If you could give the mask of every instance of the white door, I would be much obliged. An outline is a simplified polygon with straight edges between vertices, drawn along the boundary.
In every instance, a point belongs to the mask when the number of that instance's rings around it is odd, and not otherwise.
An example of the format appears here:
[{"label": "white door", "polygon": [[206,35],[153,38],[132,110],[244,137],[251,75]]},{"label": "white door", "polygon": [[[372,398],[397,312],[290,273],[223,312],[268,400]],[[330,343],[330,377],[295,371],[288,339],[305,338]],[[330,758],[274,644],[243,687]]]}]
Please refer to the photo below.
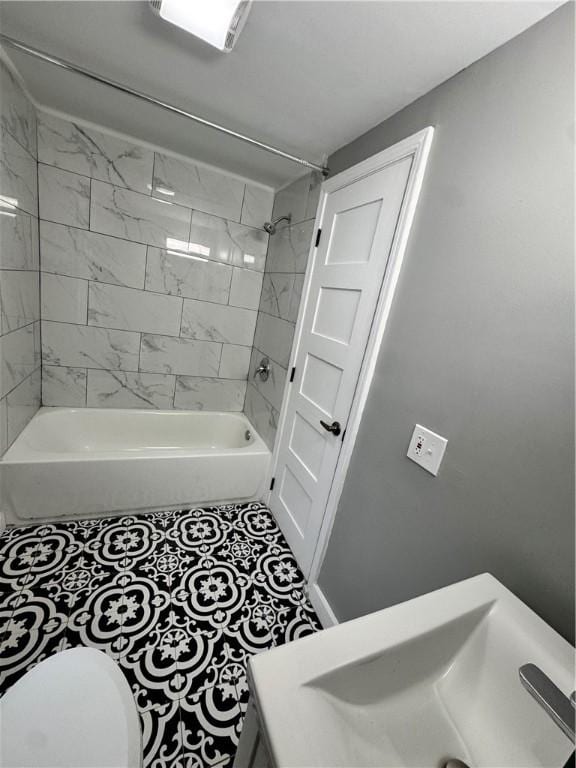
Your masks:
[{"label": "white door", "polygon": [[[414,153],[389,153],[390,161],[382,162],[378,168],[339,186],[338,176],[325,182],[316,223],[321,230],[320,241],[314,249],[297,330],[297,340],[293,354],[294,377],[289,387],[280,425],[274,473],[274,484],[269,503],[304,573],[308,575],[356,389],[371,328],[393,246],[398,237],[398,227],[414,165]],[[340,175],[349,178],[352,174],[346,172]]]}]

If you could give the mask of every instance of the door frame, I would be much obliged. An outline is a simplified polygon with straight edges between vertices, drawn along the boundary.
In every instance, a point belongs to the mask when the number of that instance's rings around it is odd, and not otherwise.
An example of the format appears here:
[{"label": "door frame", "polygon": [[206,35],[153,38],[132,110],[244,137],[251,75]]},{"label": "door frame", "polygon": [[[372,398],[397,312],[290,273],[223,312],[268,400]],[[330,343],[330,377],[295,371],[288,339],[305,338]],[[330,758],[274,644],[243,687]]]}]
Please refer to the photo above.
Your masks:
[{"label": "door frame", "polygon": [[[323,182],[313,229],[314,234],[321,228],[327,196],[339,189],[379,171],[386,166],[412,155],[413,161],[408,178],[405,193],[375,311],[370,326],[366,328],[366,347],[346,427],[346,435],[336,465],[329,494],[315,548],[315,552],[307,579],[310,598],[324,626],[337,623],[337,619],[317,582],[350,462],[374,373],[378,355],[387,324],[406,249],[409,234],[416,210],[434,134],[434,127],[427,127],[420,131]],[[316,254],[315,237],[312,237],[304,283],[288,370],[292,369],[302,340],[303,320],[308,301]],[[277,434],[270,469],[270,478],[274,477],[277,470],[280,438],[286,424],[289,381],[288,376],[284,389]],[[269,502],[270,494],[268,490],[265,501]]]}]

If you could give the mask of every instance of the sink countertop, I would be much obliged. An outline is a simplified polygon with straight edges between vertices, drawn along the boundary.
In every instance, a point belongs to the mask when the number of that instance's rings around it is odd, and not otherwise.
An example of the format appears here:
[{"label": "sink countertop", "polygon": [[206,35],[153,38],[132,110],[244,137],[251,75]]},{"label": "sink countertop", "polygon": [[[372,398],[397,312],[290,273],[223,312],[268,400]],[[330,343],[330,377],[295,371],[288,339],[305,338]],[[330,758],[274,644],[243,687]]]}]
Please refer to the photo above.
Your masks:
[{"label": "sink countertop", "polygon": [[541,766],[561,768],[574,747],[519,683],[518,668],[529,661],[538,665],[567,696],[574,689],[574,650],[566,641],[490,574],[481,575],[346,623],[251,658],[249,668],[251,686],[273,761],[278,768],[305,766],[376,766],[380,768],[406,766],[440,766],[444,760],[455,756],[474,768],[482,766],[526,768]]}]

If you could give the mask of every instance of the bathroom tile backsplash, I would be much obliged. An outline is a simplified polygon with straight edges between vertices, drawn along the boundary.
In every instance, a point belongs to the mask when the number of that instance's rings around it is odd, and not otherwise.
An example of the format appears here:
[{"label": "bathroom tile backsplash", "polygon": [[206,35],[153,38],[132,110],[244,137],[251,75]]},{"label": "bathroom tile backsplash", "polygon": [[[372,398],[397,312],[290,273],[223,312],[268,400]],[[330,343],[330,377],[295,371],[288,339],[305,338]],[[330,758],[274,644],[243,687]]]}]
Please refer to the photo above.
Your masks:
[{"label": "bathroom tile backsplash", "polygon": [[44,402],[56,406],[81,407],[85,405],[86,401],[87,369],[80,367],[53,366],[43,363],[42,370],[42,398]]},{"label": "bathroom tile backsplash", "polygon": [[176,388],[174,401],[176,408],[195,410],[201,409],[221,411],[243,411],[246,388],[246,382],[237,380],[225,380],[221,378],[211,378],[182,376],[176,378]]},{"label": "bathroom tile backsplash", "polygon": [[38,126],[39,162],[95,179],[144,193],[149,195],[154,161],[153,151],[126,141],[48,114],[42,113]]},{"label": "bathroom tile backsplash", "polygon": [[37,125],[36,110],[12,72],[6,65],[4,61],[0,61],[0,92],[1,96],[0,113],[0,126],[3,141],[8,137],[14,139],[20,146],[26,150],[34,160],[37,156]]},{"label": "bathroom tile backsplash", "polygon": [[143,289],[145,284],[146,262],[146,245],[132,242],[42,220],[40,227],[40,234],[42,249],[42,272],[51,273],[122,286]]},{"label": "bathroom tile backsplash", "polygon": [[[209,376],[218,377],[223,353],[222,344],[206,341],[196,341],[183,338],[176,338],[164,335],[142,334],[140,360],[140,370],[148,372],[194,376]],[[239,379],[247,377],[247,369],[242,376],[238,376]]]},{"label": "bathroom tile backsplash", "polygon": [[182,314],[182,299],[178,297],[94,282],[90,284],[89,295],[88,324],[105,328],[112,328],[122,330],[163,334],[174,336],[179,336]]},{"label": "bathroom tile backsplash", "polygon": [[90,220],[90,178],[42,164],[38,164],[38,173],[39,213],[40,219],[84,229],[88,229]]},{"label": "bathroom tile backsplash", "polygon": [[[272,217],[273,191],[109,135],[41,112],[38,125],[38,163],[42,285],[43,404],[61,406],[131,407],[242,410],[263,283],[268,237],[261,226]],[[22,314],[19,307],[11,314]]]},{"label": "bathroom tile backsplash", "polygon": [[87,374],[87,406],[93,407],[140,408],[169,409],[173,408],[175,380],[171,375],[107,370],[88,369]]},{"label": "bathroom tile backsplash", "polygon": [[[276,194],[273,209],[273,219],[286,215],[291,215],[290,224],[279,229],[270,237],[250,365],[249,381],[245,403],[245,412],[268,445],[272,449],[274,444],[295,329],[313,233],[315,216],[319,197],[321,178],[316,174],[307,174]],[[254,374],[263,357],[268,357],[270,362],[270,375],[265,383]]]},{"label": "bathroom tile backsplash", "polygon": [[[37,112],[9,70],[0,64],[0,449],[6,450],[42,402],[52,406],[139,407],[245,411],[271,448],[274,442],[311,240],[320,186],[318,176],[309,173],[274,196],[272,190],[261,187],[56,116]],[[290,213],[293,219],[270,239],[262,228],[263,222]],[[271,372],[267,383],[253,377],[262,356],[270,357]],[[42,321],[42,355],[40,348],[40,317]]]},{"label": "bathroom tile backsplash", "polygon": [[87,318],[88,296],[88,281],[49,273],[42,273],[41,286],[41,316],[43,320],[84,324]]},{"label": "bathroom tile backsplash", "polygon": [[38,184],[36,159],[9,134],[3,133],[0,145],[0,196],[5,203],[11,203],[14,207],[37,217]]},{"label": "bathroom tile backsplash", "polygon": [[40,295],[39,278],[37,157],[35,109],[10,69],[0,59],[0,457],[26,425],[40,405]]},{"label": "bathroom tile backsplash", "polygon": [[257,311],[223,305],[213,304],[207,306],[206,302],[185,299],[182,314],[181,335],[190,338],[240,345],[252,347],[257,316]]},{"label": "bathroom tile backsplash", "polygon": [[[232,265],[241,268],[245,268],[263,272],[265,268],[266,257],[268,242],[268,236],[263,230],[254,228],[197,211],[192,211],[189,242],[186,246],[187,250],[191,257],[202,258]],[[169,244],[168,248],[174,247]]]},{"label": "bathroom tile backsplash", "polygon": [[[221,217],[233,221],[240,221],[245,186],[243,182],[212,170],[185,163],[175,158],[156,153],[154,167],[153,196],[161,200],[165,200]],[[260,222],[259,227],[265,222]]]},{"label": "bathroom tile backsplash", "polygon": [[91,184],[90,207],[90,227],[93,231],[153,246],[166,247],[185,248],[188,241],[191,213],[190,209],[103,182],[93,180]]},{"label": "bathroom tile backsplash", "polygon": [[[43,320],[42,325],[42,361],[44,365],[57,365],[115,370],[138,371],[140,348],[140,333]],[[47,400],[43,400],[44,405],[52,405]]]},{"label": "bathroom tile backsplash", "polygon": [[28,270],[39,271],[39,254],[38,221],[36,217],[16,208],[4,197],[0,196],[0,210],[2,210],[2,224],[0,228],[0,269]]},{"label": "bathroom tile backsplash", "polygon": [[147,290],[183,297],[224,304],[229,302],[233,267],[208,261],[204,259],[182,258],[181,254],[174,254],[163,249],[149,247],[146,269],[146,279],[145,286]]}]

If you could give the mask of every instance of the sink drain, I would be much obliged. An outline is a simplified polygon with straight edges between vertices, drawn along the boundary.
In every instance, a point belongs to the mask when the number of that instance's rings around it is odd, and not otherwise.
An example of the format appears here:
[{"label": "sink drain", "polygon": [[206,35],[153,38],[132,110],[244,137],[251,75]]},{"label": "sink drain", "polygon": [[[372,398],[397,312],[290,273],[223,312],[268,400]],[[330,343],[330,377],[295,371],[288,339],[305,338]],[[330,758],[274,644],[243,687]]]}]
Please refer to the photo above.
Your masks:
[{"label": "sink drain", "polygon": [[465,763],[459,759],[455,758],[450,758],[441,764],[441,768],[469,768],[469,766]]}]

